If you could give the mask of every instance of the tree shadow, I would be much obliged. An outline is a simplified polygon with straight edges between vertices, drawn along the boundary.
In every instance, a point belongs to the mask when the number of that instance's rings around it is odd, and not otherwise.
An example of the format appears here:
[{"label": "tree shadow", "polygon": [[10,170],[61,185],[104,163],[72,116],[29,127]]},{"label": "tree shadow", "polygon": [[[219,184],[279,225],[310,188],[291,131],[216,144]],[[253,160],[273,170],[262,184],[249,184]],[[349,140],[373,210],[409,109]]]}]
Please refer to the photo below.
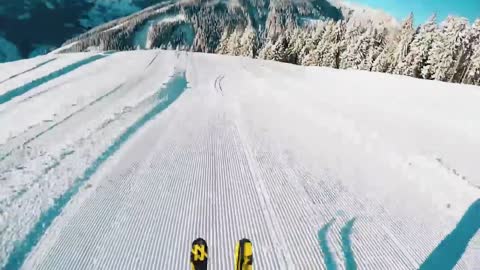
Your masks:
[{"label": "tree shadow", "polygon": [[344,255],[345,261],[345,268],[348,270],[356,270],[357,266],[352,248],[351,243],[351,235],[353,230],[353,226],[356,219],[354,218],[347,222],[341,230],[341,234],[342,250]]},{"label": "tree shadow", "polygon": [[[353,250],[351,244],[351,235],[353,230],[353,226],[356,219],[354,217],[344,225],[341,230],[341,236],[342,250],[345,260],[345,270],[357,270],[357,265],[355,259]],[[318,238],[320,245],[321,250],[324,255],[324,262],[327,270],[336,270],[338,267],[335,260],[331,250],[328,245],[327,236],[331,226],[335,220],[333,218],[319,230],[318,234]]]},{"label": "tree shadow", "polygon": [[318,238],[320,245],[321,250],[324,256],[324,262],[327,270],[336,270],[337,266],[332,253],[328,245],[328,240],[327,238],[330,228],[334,221],[334,219],[332,219],[319,230],[318,234]]},{"label": "tree shadow", "polygon": [[[446,236],[421,265],[419,270],[449,270],[454,268],[462,257],[466,250],[469,243],[480,229],[480,199],[472,203],[454,229]],[[356,218],[352,218],[341,228],[341,236],[342,250],[345,261],[345,270],[357,270],[357,265],[352,247],[351,236]],[[333,218],[319,230],[318,234],[321,250],[324,255],[324,262],[327,270],[336,270],[338,267],[331,251],[328,245],[327,235],[331,226],[335,220]]]},{"label": "tree shadow", "polygon": [[471,240],[480,228],[480,199],[477,199],[467,210],[452,232],[445,237],[422,264],[418,270],[452,270],[461,258]]}]

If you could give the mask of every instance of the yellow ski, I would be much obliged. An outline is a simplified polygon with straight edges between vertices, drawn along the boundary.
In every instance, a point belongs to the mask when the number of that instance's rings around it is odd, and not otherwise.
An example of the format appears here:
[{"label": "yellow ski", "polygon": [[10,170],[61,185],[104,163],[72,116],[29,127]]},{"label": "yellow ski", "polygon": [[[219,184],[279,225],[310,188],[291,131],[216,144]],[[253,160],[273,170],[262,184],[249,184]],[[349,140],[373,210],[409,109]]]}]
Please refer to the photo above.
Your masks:
[{"label": "yellow ski", "polygon": [[235,251],[235,270],[253,270],[253,247],[251,241],[247,239],[242,239],[236,244]]},{"label": "yellow ski", "polygon": [[207,244],[205,240],[201,238],[197,238],[199,239],[194,240],[192,244],[191,256],[190,257],[191,270],[207,270],[208,256],[208,248]]}]

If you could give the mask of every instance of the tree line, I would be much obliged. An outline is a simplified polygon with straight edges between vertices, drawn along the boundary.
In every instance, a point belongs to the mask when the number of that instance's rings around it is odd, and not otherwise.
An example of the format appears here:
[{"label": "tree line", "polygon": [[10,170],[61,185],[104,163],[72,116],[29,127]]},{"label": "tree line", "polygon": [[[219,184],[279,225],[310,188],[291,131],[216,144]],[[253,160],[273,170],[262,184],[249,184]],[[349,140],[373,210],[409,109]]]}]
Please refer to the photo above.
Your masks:
[{"label": "tree line", "polygon": [[384,23],[369,21],[359,21],[352,17],[340,17],[335,13],[330,17],[320,16],[321,12],[309,6],[304,7],[293,1],[274,4],[261,0],[256,1],[242,0],[235,7],[221,1],[206,5],[201,2],[183,2],[154,6],[144,11],[99,27],[69,41],[76,43],[64,51],[83,51],[95,48],[102,50],[135,50],[134,37],[144,24],[163,14],[167,17],[182,14],[185,19],[180,21],[159,21],[148,30],[150,48],[176,48],[185,50],[243,56],[311,66],[323,66],[341,69],[355,69],[396,74],[432,80],[480,85],[480,18],[472,24],[465,18],[450,16],[438,24],[435,15],[419,26],[415,26],[413,13],[398,27],[393,27]]},{"label": "tree line", "polygon": [[319,22],[314,26],[301,28],[297,27],[289,29],[265,41],[263,45],[256,47],[261,44],[256,40],[255,32],[248,28],[244,30],[237,28],[231,31],[227,30],[222,37],[222,41],[217,51],[218,53],[256,57],[264,59],[311,66],[323,66],[342,69],[355,69],[404,75],[419,78],[449,82],[472,84],[480,85],[480,18],[472,24],[465,18],[450,16],[441,23],[437,24],[435,15],[422,25],[415,27],[413,13],[402,24],[400,29],[393,29],[380,25],[375,25],[371,22],[363,23],[342,20],[336,21],[330,20]]}]

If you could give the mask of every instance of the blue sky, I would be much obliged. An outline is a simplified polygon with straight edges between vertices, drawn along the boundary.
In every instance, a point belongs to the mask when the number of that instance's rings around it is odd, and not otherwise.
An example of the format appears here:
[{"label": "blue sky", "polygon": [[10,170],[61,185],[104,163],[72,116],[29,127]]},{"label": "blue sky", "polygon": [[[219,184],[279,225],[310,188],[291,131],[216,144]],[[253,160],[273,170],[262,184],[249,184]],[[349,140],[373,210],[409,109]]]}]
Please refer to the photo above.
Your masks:
[{"label": "blue sky", "polygon": [[448,15],[456,15],[468,18],[472,23],[476,18],[480,18],[480,0],[347,0],[350,2],[358,3],[378,9],[382,9],[402,21],[412,10],[414,12],[416,24],[420,24],[427,20],[430,15],[436,12],[438,16],[439,21],[444,19]]}]

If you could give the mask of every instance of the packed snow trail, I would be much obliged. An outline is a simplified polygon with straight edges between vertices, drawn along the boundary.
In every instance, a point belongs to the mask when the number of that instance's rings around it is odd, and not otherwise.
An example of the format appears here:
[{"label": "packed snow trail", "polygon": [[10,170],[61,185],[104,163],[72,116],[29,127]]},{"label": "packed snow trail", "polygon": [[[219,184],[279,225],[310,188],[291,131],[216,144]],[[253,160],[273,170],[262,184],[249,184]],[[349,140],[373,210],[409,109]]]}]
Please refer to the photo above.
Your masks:
[{"label": "packed snow trail", "polygon": [[[449,248],[448,243],[459,235],[466,248],[447,259],[459,269],[474,269],[479,257],[478,234],[475,219],[480,190],[475,187],[480,175],[471,160],[480,150],[474,147],[480,137],[480,129],[470,124],[479,121],[478,105],[480,98],[477,88],[435,83],[432,91],[427,83],[411,79],[358,72],[302,67],[231,57],[163,51],[120,52],[90,63],[21,94],[0,106],[0,122],[8,128],[0,131],[0,186],[0,266],[12,269],[188,269],[191,242],[199,236],[207,240],[209,247],[209,266],[213,269],[233,269],[235,242],[245,237],[253,241],[256,269],[415,269]],[[24,85],[56,70],[64,55],[58,55],[56,60],[44,65],[38,74],[24,73],[11,80]],[[460,149],[469,149],[471,156],[458,156]],[[461,102],[461,106],[450,108],[452,97]],[[406,88],[401,90],[383,87],[401,84]],[[456,149],[444,141],[457,140]],[[0,91],[9,89],[0,85]]]},{"label": "packed snow trail", "polygon": [[0,104],[6,103],[16,97],[22,95],[31,90],[43,84],[75,70],[82,66],[103,58],[106,56],[102,54],[99,54],[79,61],[72,64],[61,69],[55,71],[43,77],[34,80],[26,84],[12,90],[8,91],[0,96]]},{"label": "packed snow trail", "polygon": [[1,84],[9,80],[14,79],[14,78],[24,74],[32,71],[55,60],[55,58],[51,58],[53,59],[49,59],[38,64],[33,67],[16,74],[10,76],[6,78],[1,81],[0,80],[0,84]]},{"label": "packed snow trail", "polygon": [[134,134],[144,125],[154,117],[168,107],[184,90],[186,86],[184,73],[174,77],[159,94],[159,102],[149,111],[131,126],[123,133],[93,162],[91,166],[87,168],[82,176],[75,180],[73,186],[66,191],[63,195],[55,200],[52,207],[40,216],[40,220],[36,223],[34,227],[22,242],[14,249],[6,266],[7,269],[19,268],[22,264],[28,254],[38,242],[52,222],[60,213],[73,196],[78,192],[80,188],[98,169],[109,158]]}]

